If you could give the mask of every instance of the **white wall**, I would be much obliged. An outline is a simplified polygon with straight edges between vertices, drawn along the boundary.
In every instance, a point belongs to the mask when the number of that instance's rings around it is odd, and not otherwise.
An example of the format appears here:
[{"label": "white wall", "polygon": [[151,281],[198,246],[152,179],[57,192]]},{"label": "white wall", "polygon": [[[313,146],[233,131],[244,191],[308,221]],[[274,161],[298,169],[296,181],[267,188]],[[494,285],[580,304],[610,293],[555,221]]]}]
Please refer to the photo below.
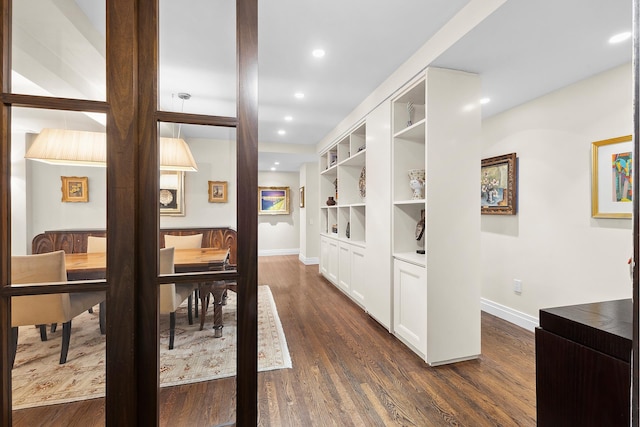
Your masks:
[{"label": "white wall", "polygon": [[319,179],[319,167],[318,162],[302,164],[300,171],[299,182],[300,187],[305,187],[305,206],[299,209],[300,213],[300,251],[299,258],[305,265],[319,264],[319,248],[320,242],[319,235],[320,231],[319,226]]},{"label": "white wall", "polygon": [[298,255],[300,246],[300,229],[299,224],[300,220],[299,207],[299,173],[295,172],[259,172],[258,177],[258,185],[267,187],[271,186],[286,187],[290,188],[290,215],[259,215],[258,220],[258,255],[261,256],[293,254]]},{"label": "white wall", "polygon": [[[161,227],[165,228],[226,226],[236,228],[236,205],[237,201],[236,174],[236,144],[235,140],[223,141],[204,139],[189,139],[188,143],[198,166],[198,172],[185,172],[185,216],[161,216]],[[227,181],[228,189],[228,203],[208,203],[208,181]]]},{"label": "white wall", "polygon": [[[591,142],[632,134],[632,77],[630,64],[611,70],[515,108],[483,122],[483,158],[514,152],[518,154],[518,214],[514,216],[482,216],[482,294],[485,309],[507,317],[514,316],[529,328],[536,322],[541,308],[631,297],[632,288],[627,261],[632,252],[632,224],[630,219],[595,219],[591,217]],[[513,279],[522,279],[523,289],[521,296],[513,292]]]}]

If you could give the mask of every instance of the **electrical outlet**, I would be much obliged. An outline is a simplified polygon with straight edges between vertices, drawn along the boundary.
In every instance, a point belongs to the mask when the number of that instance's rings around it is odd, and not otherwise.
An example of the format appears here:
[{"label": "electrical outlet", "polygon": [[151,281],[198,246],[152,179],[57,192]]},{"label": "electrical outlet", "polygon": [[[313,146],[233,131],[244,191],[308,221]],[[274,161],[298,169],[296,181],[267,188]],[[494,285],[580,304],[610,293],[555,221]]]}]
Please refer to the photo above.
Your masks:
[{"label": "electrical outlet", "polygon": [[522,292],[522,281],[518,279],[514,279],[513,284],[513,289],[516,294],[521,294]]}]

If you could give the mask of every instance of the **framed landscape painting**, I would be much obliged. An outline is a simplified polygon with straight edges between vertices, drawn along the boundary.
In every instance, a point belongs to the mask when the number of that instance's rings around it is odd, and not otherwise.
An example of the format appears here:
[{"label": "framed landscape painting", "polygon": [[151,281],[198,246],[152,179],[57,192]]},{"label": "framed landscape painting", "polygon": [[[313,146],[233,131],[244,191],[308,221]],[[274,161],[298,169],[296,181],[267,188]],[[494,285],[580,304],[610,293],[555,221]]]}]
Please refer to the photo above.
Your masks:
[{"label": "framed landscape painting", "polygon": [[289,202],[290,198],[290,191],[289,187],[258,187],[258,215],[268,215],[289,214],[290,212]]},{"label": "framed landscape painting", "polygon": [[631,218],[633,206],[632,166],[633,160],[633,150],[632,135],[592,142],[592,218]]},{"label": "framed landscape painting", "polygon": [[504,215],[516,215],[517,177],[517,157],[515,152],[509,154],[483,159],[481,165],[481,214]]}]

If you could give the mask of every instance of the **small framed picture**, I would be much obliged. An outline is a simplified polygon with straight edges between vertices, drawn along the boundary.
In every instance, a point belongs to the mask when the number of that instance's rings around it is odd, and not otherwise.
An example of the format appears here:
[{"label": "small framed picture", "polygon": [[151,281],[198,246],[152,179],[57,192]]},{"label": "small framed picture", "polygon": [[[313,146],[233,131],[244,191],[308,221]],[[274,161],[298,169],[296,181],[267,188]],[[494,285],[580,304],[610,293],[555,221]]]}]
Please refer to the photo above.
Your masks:
[{"label": "small framed picture", "polygon": [[159,196],[159,203],[160,215],[165,216],[185,216],[184,187],[184,171],[164,171],[160,171]]},{"label": "small framed picture", "polygon": [[304,187],[300,187],[299,202],[299,206],[300,208],[304,208],[305,206],[305,187],[303,186]]},{"label": "small framed picture", "polygon": [[290,197],[290,191],[289,187],[258,187],[258,215],[267,215],[290,214],[290,209],[289,203]]},{"label": "small framed picture", "polygon": [[483,159],[481,163],[481,213],[495,215],[515,215],[517,210],[517,157],[515,152],[509,154]]},{"label": "small framed picture", "polygon": [[228,201],[227,190],[227,181],[208,181],[208,193],[209,197],[208,201],[211,203],[225,203]]},{"label": "small framed picture", "polygon": [[88,177],[71,177],[61,176],[62,186],[61,188],[62,192],[62,202],[89,202],[88,187]]},{"label": "small framed picture", "polygon": [[592,218],[632,218],[633,202],[633,146],[632,135],[592,142],[592,182],[591,186],[592,196]]}]

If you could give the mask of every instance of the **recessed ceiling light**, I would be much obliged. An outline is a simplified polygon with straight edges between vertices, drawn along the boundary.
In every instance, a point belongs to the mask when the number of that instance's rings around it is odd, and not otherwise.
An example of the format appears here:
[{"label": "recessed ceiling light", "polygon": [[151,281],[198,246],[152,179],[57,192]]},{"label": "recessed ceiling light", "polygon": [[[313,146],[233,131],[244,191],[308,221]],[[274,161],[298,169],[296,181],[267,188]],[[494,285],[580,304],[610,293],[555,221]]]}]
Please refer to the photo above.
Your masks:
[{"label": "recessed ceiling light", "polygon": [[281,135],[285,135],[286,133],[286,131],[282,129],[280,129],[279,131],[278,129],[278,134]]},{"label": "recessed ceiling light", "polygon": [[293,119],[293,117],[291,116],[285,116],[284,119],[286,121],[292,121]]},{"label": "recessed ceiling light", "polygon": [[305,95],[301,92],[298,92],[293,95],[298,99],[303,99]]},{"label": "recessed ceiling light", "polygon": [[620,33],[613,36],[609,39],[609,43],[614,44],[622,42],[628,40],[631,36],[631,32],[622,32],[624,33]]},{"label": "recessed ceiling light", "polygon": [[277,161],[273,163],[275,164],[273,165],[278,165],[281,163]]},{"label": "recessed ceiling light", "polygon": [[486,97],[485,98],[481,98],[479,102],[484,105],[485,104],[489,103],[491,100],[490,98]]},{"label": "recessed ceiling light", "polygon": [[324,55],[325,57],[325,51],[322,49],[316,49],[312,51],[312,55],[317,58],[322,58]]},{"label": "recessed ceiling light", "polygon": [[271,167],[270,169],[271,171],[275,171],[277,169],[275,167]]}]

